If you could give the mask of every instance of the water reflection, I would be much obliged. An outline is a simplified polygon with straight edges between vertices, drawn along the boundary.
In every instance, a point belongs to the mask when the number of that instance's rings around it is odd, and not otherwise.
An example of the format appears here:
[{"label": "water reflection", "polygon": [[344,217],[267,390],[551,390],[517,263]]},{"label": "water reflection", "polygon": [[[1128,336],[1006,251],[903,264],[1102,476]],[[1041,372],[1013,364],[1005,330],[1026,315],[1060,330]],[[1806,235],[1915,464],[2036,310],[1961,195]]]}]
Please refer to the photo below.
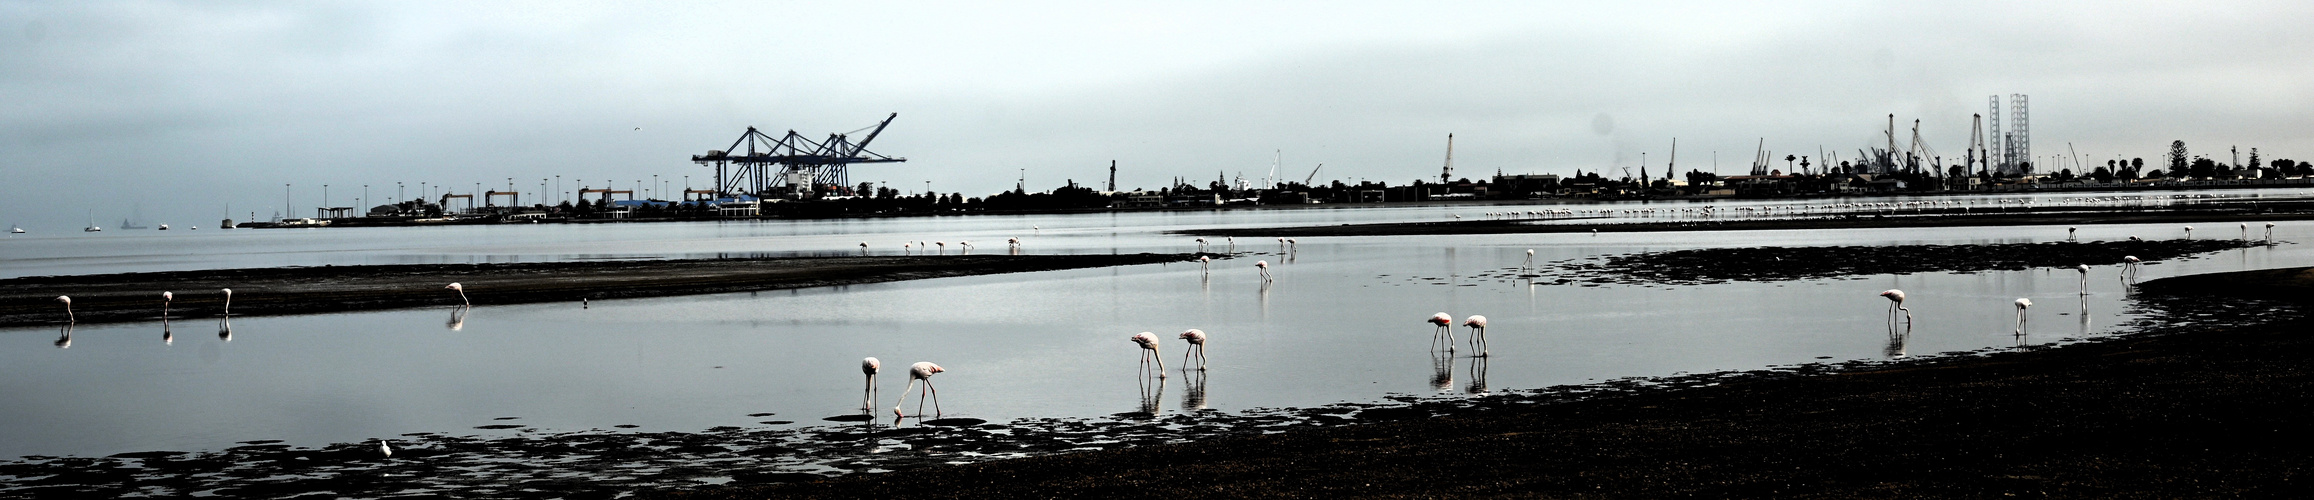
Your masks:
[{"label": "water reflection", "polygon": [[1490,392],[1486,379],[1487,368],[1491,358],[1485,357],[1473,357],[1470,362],[1469,373],[1471,380],[1466,392],[1473,395],[1484,395]]},{"label": "water reflection", "polygon": [[55,347],[60,348],[69,348],[72,343],[72,333],[74,324],[69,322],[62,327],[60,337],[54,343]]},{"label": "water reflection", "polygon": [[1899,359],[1908,357],[1907,348],[1912,328],[1909,324],[1901,326],[1891,323],[1889,326],[1887,342],[1882,353],[1886,359]]},{"label": "water reflection", "polygon": [[230,323],[229,316],[220,317],[219,324],[218,337],[221,341],[228,342],[232,341],[232,331]]},{"label": "water reflection", "polygon": [[451,314],[446,324],[447,329],[454,331],[461,331],[466,320],[470,308],[465,306],[457,306],[452,309]]},{"label": "water reflection", "polygon": [[162,338],[164,342],[164,345],[173,345],[173,334],[170,328],[170,322],[166,316],[163,317],[163,333]]},{"label": "water reflection", "polygon": [[1161,398],[1168,382],[1163,378],[1151,379],[1144,377],[1139,379],[1140,397],[1138,401],[1138,412],[1149,417],[1154,417],[1159,415],[1161,411]]},{"label": "water reflection", "polygon": [[1184,411],[1194,411],[1207,409],[1207,387],[1206,382],[1207,372],[1200,370],[1189,374],[1185,377],[1187,385],[1182,403]]},{"label": "water reflection", "polygon": [[1454,389],[1454,353],[1450,350],[1430,350],[1433,370],[1429,382],[1434,391],[1441,393],[1451,393]]}]

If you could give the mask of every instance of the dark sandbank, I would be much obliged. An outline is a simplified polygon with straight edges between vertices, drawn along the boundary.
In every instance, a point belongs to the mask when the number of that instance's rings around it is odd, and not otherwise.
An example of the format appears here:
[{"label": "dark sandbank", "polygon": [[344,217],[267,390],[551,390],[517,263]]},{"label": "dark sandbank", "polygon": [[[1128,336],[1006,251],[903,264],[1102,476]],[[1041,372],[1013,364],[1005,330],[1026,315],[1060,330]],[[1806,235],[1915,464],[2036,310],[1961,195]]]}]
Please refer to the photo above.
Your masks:
[{"label": "dark sandbank", "polygon": [[[1950,208],[1776,218],[1753,218],[1737,216],[1714,218],[1687,218],[1658,222],[1582,223],[1581,218],[1513,219],[1492,219],[1263,228],[1209,228],[1174,231],[1181,235],[1247,237],[1387,236],[1396,235],[1530,234],[1608,232],[1643,232],[1854,229],[1864,228],[2065,225],[2281,221],[2314,219],[2314,200],[2242,200],[2183,206],[2128,208],[2098,207],[2042,207],[1998,209],[1977,208],[1961,209]],[[1680,208],[1699,204],[1665,204],[1658,208]],[[2214,235],[2228,228],[2211,228]]]},{"label": "dark sandbank", "polygon": [[461,299],[444,285],[458,281],[476,305],[553,302],[773,290],[872,283],[932,278],[1170,262],[1195,260],[1196,254],[1140,254],[1112,255],[981,255],[761,258],[469,264],[294,267],[12,278],[0,281],[0,326],[55,324],[66,320],[56,296],[70,296],[80,323],[156,320],[162,314],[161,291],[175,292],[171,315],[178,318],[215,318],[221,311],[224,287],[234,290],[230,312],[235,316],[293,314],[457,305]]}]

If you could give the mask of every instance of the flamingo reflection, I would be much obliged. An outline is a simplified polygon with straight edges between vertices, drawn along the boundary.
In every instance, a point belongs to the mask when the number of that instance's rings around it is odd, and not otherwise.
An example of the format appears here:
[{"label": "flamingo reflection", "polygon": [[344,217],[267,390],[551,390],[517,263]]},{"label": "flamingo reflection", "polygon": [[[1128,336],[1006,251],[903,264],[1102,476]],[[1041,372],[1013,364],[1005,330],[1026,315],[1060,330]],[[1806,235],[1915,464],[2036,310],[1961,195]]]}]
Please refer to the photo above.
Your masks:
[{"label": "flamingo reflection", "polygon": [[446,324],[447,329],[454,331],[461,331],[466,320],[470,308],[466,307],[458,307],[453,309],[449,318]]},{"label": "flamingo reflection", "polygon": [[1199,371],[1188,374],[1182,408],[1186,411],[1202,410],[1207,408],[1206,378],[1207,372]]},{"label": "flamingo reflection", "polygon": [[1159,416],[1161,409],[1161,399],[1167,383],[1166,379],[1160,378],[1153,381],[1144,377],[1139,379],[1140,398],[1137,411],[1147,417],[1154,417]]},{"label": "flamingo reflection", "polygon": [[1883,354],[1888,359],[1899,359],[1908,357],[1907,348],[1911,328],[1909,324],[1900,326],[1892,322],[1889,326],[1887,342],[1884,348]]},{"label": "flamingo reflection", "polygon": [[69,348],[72,343],[72,333],[74,324],[68,323],[62,327],[60,336],[53,344],[58,348]]},{"label": "flamingo reflection", "polygon": [[1486,380],[1487,370],[1491,358],[1485,357],[1473,357],[1469,368],[1471,381],[1470,385],[1466,388],[1466,392],[1473,395],[1482,395],[1490,393]]},{"label": "flamingo reflection", "polygon": [[1454,391],[1454,355],[1452,351],[1442,351],[1432,350],[1431,355],[1433,370],[1429,382],[1434,390],[1440,393],[1446,393]]},{"label": "flamingo reflection", "polygon": [[164,315],[163,322],[163,334],[162,338],[165,345],[173,345],[173,334],[170,328],[170,322]]},{"label": "flamingo reflection", "polygon": [[218,337],[221,341],[228,342],[232,341],[232,332],[229,317],[220,317],[219,324]]}]

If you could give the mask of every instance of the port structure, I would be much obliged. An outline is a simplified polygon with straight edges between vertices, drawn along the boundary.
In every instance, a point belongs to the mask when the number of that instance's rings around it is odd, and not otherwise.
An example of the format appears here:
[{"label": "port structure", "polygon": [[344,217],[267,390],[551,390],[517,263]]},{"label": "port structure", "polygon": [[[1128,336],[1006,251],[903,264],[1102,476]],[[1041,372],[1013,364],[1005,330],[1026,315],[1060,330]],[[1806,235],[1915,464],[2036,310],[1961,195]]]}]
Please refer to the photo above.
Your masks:
[{"label": "port structure", "polygon": [[865,149],[898,114],[894,113],[872,127],[853,131],[870,130],[863,138],[855,143],[849,139],[850,133],[833,133],[824,141],[814,141],[792,130],[777,138],[750,127],[727,148],[691,156],[692,162],[714,169],[715,191],[718,196],[752,195],[762,197],[801,198],[850,193],[848,166],[853,164],[905,162],[905,158],[892,157],[872,152]]},{"label": "port structure", "polygon": [[485,192],[484,196],[485,200],[485,205],[494,206],[496,198],[501,197],[505,197],[509,198],[509,207],[519,206],[519,196],[517,192],[509,191],[498,191],[492,190]]},{"label": "port structure", "polygon": [[578,197],[583,200],[588,194],[600,194],[600,199],[607,202],[615,195],[625,195],[627,200],[633,200],[633,190],[600,189],[586,188],[582,187],[578,192]]}]

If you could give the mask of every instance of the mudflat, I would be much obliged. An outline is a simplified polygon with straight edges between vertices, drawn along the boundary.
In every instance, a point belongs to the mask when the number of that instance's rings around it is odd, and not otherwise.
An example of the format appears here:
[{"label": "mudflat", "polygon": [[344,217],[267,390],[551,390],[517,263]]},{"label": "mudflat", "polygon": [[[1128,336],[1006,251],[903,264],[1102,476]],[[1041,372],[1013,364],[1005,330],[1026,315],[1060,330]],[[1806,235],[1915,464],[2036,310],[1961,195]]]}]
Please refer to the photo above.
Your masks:
[{"label": "mudflat", "polygon": [[0,327],[63,323],[67,314],[54,297],[71,296],[78,323],[157,320],[162,314],[161,291],[173,291],[172,317],[215,317],[225,311],[224,289],[233,289],[230,311],[234,316],[314,313],[462,304],[458,292],[443,288],[453,282],[461,283],[467,299],[478,305],[569,301],[754,291],[859,284],[944,277],[1144,264],[1195,260],[1196,254],[1138,254],[1102,255],[979,255],[756,258],[477,264],[339,266],[266,268],[12,278],[0,281]]}]

